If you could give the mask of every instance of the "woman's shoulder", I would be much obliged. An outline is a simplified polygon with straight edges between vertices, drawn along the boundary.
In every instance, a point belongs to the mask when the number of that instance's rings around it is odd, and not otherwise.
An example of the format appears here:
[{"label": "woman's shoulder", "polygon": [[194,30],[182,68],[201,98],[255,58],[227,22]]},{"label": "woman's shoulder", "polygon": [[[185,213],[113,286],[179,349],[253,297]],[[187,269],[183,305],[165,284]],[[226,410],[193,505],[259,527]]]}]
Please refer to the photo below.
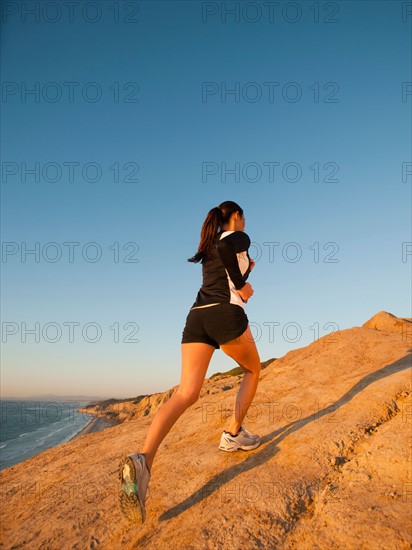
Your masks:
[{"label": "woman's shoulder", "polygon": [[248,235],[243,231],[236,230],[238,231],[223,231],[218,234],[218,243],[228,242],[232,243],[239,249],[247,250],[250,245],[250,239]]},{"label": "woman's shoulder", "polygon": [[221,230],[218,232],[218,236],[220,236],[224,235],[225,237],[231,235],[235,236],[233,237],[236,238],[245,238],[245,237],[249,238],[249,236],[244,231],[238,230]]}]

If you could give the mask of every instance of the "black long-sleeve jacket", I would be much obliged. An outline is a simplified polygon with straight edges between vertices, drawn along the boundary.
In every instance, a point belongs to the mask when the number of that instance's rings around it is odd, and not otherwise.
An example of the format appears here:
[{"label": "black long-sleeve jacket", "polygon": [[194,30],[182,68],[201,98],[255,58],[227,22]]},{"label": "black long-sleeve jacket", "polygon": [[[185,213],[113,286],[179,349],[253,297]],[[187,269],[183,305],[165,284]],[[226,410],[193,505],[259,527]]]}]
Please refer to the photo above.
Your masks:
[{"label": "black long-sleeve jacket", "polygon": [[219,232],[217,241],[211,252],[210,257],[202,263],[203,284],[198,293],[195,301],[191,309],[215,305],[222,303],[230,303],[239,305],[244,308],[244,303],[238,292],[245,285],[250,272],[250,258],[248,252],[250,245],[250,238],[244,231],[226,231]]}]

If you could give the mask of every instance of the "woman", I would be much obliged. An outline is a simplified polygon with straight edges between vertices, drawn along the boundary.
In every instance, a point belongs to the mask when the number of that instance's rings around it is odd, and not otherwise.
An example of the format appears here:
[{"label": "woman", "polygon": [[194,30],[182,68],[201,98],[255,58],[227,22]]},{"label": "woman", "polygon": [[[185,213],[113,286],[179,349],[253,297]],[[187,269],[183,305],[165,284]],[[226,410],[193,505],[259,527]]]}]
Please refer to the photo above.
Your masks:
[{"label": "woman", "polygon": [[253,294],[252,286],[245,281],[256,263],[248,255],[250,239],[244,231],[245,221],[242,208],[234,202],[227,201],[210,210],[203,224],[198,252],[187,261],[196,262],[202,261],[203,284],[187,317],[181,340],[182,367],[180,384],[176,392],[158,411],[151,424],[142,452],[125,456],[121,460],[119,475],[121,481],[120,502],[121,509],[130,520],[140,523],[146,521],[145,501],[153,460],[159,446],[174,424],[186,409],[195,403],[198,399],[213,352],[219,348],[242,367],[244,375],[235,403],[235,411],[227,430],[222,433],[219,449],[229,452],[255,449],[261,442],[260,436],[251,434],[241,425],[255,394],[260,374],[260,359],[243,306]]}]

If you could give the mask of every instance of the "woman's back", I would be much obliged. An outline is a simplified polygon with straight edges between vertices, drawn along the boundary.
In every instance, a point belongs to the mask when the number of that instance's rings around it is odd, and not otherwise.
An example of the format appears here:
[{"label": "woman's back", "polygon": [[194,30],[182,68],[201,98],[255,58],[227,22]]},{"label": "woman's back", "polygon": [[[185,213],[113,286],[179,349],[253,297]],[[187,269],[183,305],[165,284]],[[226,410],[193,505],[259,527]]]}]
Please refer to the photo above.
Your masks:
[{"label": "woman's back", "polygon": [[244,231],[235,231],[223,230],[218,233],[216,243],[207,258],[203,261],[202,266],[203,283],[198,293],[192,308],[196,308],[215,305],[219,303],[231,303],[244,307],[244,303],[237,290],[241,289],[245,284],[250,272],[250,260],[248,252],[250,245],[250,238]]}]

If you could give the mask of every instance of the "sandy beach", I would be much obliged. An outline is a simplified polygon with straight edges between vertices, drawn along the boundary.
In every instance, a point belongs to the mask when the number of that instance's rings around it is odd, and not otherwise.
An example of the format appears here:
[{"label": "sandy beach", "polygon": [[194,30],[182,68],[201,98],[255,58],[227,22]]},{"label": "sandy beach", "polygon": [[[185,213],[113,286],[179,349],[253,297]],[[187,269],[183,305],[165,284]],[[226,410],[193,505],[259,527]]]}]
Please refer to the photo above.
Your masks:
[{"label": "sandy beach", "polygon": [[81,430],[71,438],[68,440],[71,441],[80,437],[86,434],[98,432],[106,428],[114,426],[119,423],[100,417],[95,417]]}]

